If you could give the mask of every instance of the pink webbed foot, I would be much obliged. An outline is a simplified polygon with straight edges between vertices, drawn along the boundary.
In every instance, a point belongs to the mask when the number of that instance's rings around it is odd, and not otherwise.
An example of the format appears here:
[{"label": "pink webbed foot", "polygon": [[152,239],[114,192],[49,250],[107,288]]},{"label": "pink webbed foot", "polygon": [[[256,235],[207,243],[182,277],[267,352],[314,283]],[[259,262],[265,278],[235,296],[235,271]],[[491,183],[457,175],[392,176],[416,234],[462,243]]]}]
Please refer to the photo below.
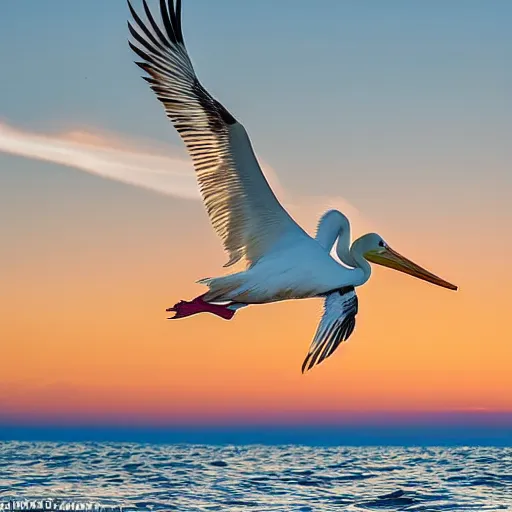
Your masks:
[{"label": "pink webbed foot", "polygon": [[176,319],[194,315],[198,313],[207,312],[211,313],[224,319],[229,320],[233,317],[236,311],[228,308],[228,305],[224,305],[210,304],[202,299],[203,295],[202,295],[189,302],[183,300],[174,305],[174,306],[165,310],[168,312],[175,312],[175,315],[168,319]]}]

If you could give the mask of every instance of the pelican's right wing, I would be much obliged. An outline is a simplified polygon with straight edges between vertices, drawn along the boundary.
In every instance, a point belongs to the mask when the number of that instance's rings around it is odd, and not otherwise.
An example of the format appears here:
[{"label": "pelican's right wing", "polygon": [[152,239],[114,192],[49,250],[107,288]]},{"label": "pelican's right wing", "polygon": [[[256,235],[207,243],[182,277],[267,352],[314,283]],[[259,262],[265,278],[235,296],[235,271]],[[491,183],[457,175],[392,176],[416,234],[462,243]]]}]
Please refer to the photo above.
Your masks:
[{"label": "pelican's right wing", "polygon": [[353,332],[355,325],[355,319],[358,309],[358,300],[354,287],[348,287],[331,293],[325,298],[323,315],[302,367],[302,372],[309,370],[314,366],[333,354],[338,347],[340,343],[347,340]]},{"label": "pelican's right wing", "polygon": [[293,230],[302,231],[280,204],[270,187],[261,170],[244,127],[216,100],[204,89],[197,78],[185,46],[181,25],[181,1],[160,0],[160,10],[163,28],[156,23],[145,0],[143,5],[147,20],[143,22],[127,0],[136,29],[128,22],[129,29],[134,41],[129,43],[131,48],[143,60],[136,63],[150,76],[144,77],[163,105],[167,115],[181,136],[193,160],[201,192],[213,226],[220,237],[229,256],[228,266],[245,257],[251,264],[256,261],[286,232]]}]

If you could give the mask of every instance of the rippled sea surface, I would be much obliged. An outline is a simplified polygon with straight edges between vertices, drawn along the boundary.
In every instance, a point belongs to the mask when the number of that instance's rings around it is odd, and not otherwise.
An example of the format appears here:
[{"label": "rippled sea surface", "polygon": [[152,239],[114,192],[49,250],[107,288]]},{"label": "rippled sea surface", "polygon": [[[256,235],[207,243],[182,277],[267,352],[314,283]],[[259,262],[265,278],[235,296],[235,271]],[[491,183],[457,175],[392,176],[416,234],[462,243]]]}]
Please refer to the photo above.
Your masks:
[{"label": "rippled sea surface", "polygon": [[512,448],[321,448],[297,446],[228,446],[162,445],[118,443],[50,443],[0,442],[0,501],[4,502],[12,499],[42,499],[90,501],[100,504],[120,505],[132,510],[228,511],[346,511],[369,510],[392,511],[461,511],[512,510]]}]

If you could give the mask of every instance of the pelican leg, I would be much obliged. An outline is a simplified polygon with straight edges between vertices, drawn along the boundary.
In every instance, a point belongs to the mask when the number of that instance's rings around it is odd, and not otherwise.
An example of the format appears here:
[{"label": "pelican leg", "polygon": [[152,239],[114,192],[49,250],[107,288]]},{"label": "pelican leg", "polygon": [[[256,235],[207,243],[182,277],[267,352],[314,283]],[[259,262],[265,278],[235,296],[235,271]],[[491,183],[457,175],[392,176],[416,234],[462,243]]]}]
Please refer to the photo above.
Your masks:
[{"label": "pelican leg", "polygon": [[165,310],[168,312],[175,312],[175,315],[168,319],[176,319],[191,316],[198,313],[207,312],[211,313],[224,319],[229,320],[233,317],[238,307],[231,308],[232,304],[221,305],[217,304],[212,304],[203,300],[204,294],[197,297],[191,301],[180,301],[172,307]]}]

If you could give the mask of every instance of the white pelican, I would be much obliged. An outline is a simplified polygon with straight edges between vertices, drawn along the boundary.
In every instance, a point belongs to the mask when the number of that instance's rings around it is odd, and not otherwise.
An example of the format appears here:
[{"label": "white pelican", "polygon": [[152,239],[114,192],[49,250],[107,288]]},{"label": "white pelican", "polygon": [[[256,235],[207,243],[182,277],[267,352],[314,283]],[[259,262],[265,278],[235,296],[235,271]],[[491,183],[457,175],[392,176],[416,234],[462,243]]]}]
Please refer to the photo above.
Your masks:
[{"label": "white pelican", "polygon": [[[302,367],[303,372],[329,357],[342,341],[347,340],[353,331],[358,304],[355,288],[367,282],[371,273],[370,262],[380,264],[452,290],[457,287],[431,273],[397,253],[377,234],[366,234],[350,245],[350,226],[346,216],[335,210],[327,211],[320,220],[315,238],[310,237],[291,217],[278,201],[261,170],[245,129],[226,108],[210,95],[198,80],[186,49],[181,28],[181,0],[160,0],[161,27],[157,24],[145,0],[143,0],[146,22],[139,17],[128,1],[135,27],[128,23],[133,40],[128,43],[142,61],[136,63],[148,74],[144,78],[163,105],[167,115],[181,136],[192,158],[202,196],[213,226],[220,237],[229,256],[226,268],[244,258],[247,263],[247,270],[220,277],[203,279],[198,282],[208,286],[209,291],[189,302],[182,301],[166,311],[175,311],[175,319],[201,312],[209,312],[230,320],[238,309],[251,304],[262,304],[285,300],[324,297],[324,313]],[[337,239],[336,253],[344,265],[337,262],[330,253]]]}]

